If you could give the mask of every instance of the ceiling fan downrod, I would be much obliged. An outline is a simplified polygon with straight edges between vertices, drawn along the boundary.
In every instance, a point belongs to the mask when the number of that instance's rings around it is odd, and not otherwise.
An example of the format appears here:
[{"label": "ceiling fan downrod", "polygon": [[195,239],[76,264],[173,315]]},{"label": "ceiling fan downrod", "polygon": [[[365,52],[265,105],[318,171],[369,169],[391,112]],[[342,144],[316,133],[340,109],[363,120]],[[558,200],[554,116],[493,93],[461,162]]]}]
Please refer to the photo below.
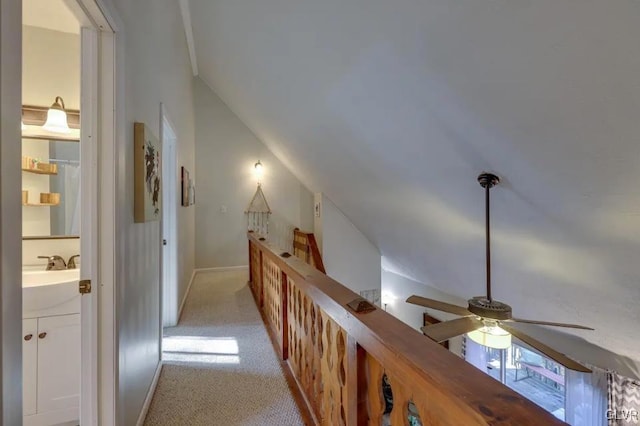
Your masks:
[{"label": "ceiling fan downrod", "polygon": [[478,182],[485,190],[485,215],[486,237],[486,296],[489,301],[492,302],[491,287],[491,263],[490,240],[490,190],[493,186],[497,185],[500,181],[499,177],[490,173],[483,173],[478,176]]}]

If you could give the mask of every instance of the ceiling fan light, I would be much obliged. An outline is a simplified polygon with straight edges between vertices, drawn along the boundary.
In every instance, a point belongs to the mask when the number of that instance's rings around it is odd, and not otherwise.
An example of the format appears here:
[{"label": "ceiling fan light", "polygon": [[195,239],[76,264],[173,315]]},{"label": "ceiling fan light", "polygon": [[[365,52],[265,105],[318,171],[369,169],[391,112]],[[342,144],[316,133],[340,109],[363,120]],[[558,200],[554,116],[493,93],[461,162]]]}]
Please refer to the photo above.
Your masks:
[{"label": "ceiling fan light", "polygon": [[508,349],[511,345],[511,334],[497,326],[485,326],[466,334],[470,339],[479,344],[488,347],[496,349]]}]

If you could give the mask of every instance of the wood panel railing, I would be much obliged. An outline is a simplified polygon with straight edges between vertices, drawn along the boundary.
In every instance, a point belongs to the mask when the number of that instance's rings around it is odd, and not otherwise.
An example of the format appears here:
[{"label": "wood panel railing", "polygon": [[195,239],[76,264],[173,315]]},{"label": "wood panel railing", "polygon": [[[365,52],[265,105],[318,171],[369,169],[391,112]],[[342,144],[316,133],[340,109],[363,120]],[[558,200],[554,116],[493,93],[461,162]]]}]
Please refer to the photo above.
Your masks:
[{"label": "wood panel railing", "polygon": [[320,251],[317,242],[313,233],[304,232],[297,228],[294,229],[293,246],[293,254],[304,261],[308,264],[314,267],[323,273],[326,273]]},{"label": "wood panel railing", "polygon": [[[250,286],[280,354],[288,366],[314,422],[320,425],[457,425],[545,425],[564,424],[553,416],[381,309],[358,313],[347,305],[359,298],[357,294],[314,268],[303,260],[288,254],[249,232]],[[392,395],[392,406],[388,403],[389,390]]]}]

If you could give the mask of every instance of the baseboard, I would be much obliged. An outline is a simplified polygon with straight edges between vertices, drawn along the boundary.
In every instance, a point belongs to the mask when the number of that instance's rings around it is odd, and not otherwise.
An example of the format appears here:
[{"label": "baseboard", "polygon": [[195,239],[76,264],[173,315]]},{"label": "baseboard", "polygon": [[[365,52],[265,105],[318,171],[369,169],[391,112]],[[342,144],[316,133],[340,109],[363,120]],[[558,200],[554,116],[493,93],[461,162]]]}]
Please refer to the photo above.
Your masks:
[{"label": "baseboard", "polygon": [[196,274],[199,270],[194,269],[187,288],[184,295],[180,305],[178,315],[178,323],[180,319],[188,296],[195,278]]},{"label": "baseboard", "polygon": [[249,266],[247,265],[239,265],[239,266],[217,267],[203,268],[199,268],[194,271],[199,272],[222,272],[229,271],[244,270],[244,269],[248,270]]},{"label": "baseboard", "polygon": [[155,373],[147,394],[141,411],[137,422],[135,426],[142,426],[145,420],[156,389],[161,372],[163,365],[162,359],[158,363]]}]

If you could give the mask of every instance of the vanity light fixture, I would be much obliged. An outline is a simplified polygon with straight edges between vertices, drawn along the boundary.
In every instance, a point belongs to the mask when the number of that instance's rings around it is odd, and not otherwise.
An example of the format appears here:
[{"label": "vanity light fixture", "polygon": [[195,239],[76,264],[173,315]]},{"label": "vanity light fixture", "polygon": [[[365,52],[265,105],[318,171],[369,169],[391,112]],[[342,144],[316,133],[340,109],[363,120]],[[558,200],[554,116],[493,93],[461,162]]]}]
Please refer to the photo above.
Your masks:
[{"label": "vanity light fixture", "polygon": [[263,166],[261,162],[260,163],[259,159],[257,163],[255,163],[254,167],[256,171],[256,173],[261,174],[263,170]]},{"label": "vanity light fixture", "polygon": [[58,133],[62,133],[66,134],[72,132],[68,125],[67,116],[63,99],[59,96],[57,96],[54,103],[52,104],[47,113],[47,119],[44,125],[43,124],[43,129],[51,132]]}]

